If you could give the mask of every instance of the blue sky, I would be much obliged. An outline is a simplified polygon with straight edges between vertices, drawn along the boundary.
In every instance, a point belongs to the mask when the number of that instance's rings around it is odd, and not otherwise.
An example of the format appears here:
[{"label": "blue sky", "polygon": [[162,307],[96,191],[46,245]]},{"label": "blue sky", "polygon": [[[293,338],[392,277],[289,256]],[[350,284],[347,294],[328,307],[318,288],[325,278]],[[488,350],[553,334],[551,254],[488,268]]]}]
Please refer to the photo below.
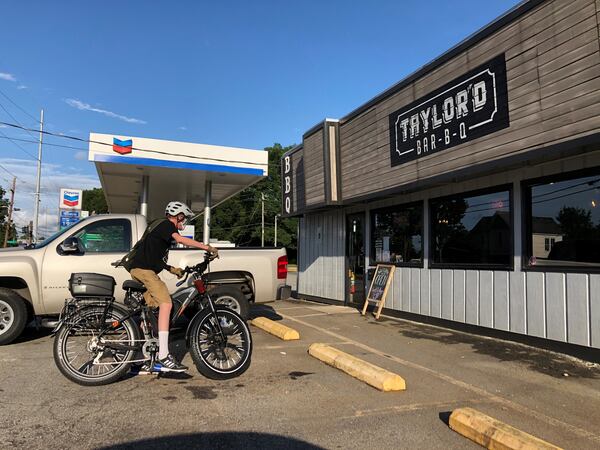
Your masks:
[{"label": "blue sky", "polygon": [[[35,127],[40,108],[45,108],[45,129],[85,138],[91,131],[260,149],[278,142],[285,146],[300,142],[302,133],[326,117],[342,117],[516,5],[516,0],[394,1],[345,2],[341,1],[241,1],[219,2],[195,1],[50,1],[4,0],[0,22],[0,39],[4,44],[0,56],[0,90],[29,115],[1,96],[0,120]],[[59,187],[99,187],[94,165],[87,162],[86,145],[52,137],[47,142],[78,146],[81,150],[44,147],[41,227],[56,229]],[[0,137],[0,164],[18,177],[16,206],[22,209],[15,219],[21,223],[31,219],[36,163],[27,153],[37,156],[37,144],[18,142],[22,149]],[[0,127],[0,132],[17,139],[33,140],[26,132]],[[6,189],[12,176],[0,169],[0,184]]]}]

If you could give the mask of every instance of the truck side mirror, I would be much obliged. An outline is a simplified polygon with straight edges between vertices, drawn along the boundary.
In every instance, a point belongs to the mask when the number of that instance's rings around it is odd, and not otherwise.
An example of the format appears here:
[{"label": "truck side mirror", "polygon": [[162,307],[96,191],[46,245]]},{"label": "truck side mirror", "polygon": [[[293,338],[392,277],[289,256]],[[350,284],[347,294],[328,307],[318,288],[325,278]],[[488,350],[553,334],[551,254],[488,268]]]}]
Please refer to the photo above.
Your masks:
[{"label": "truck side mirror", "polygon": [[60,248],[63,254],[84,254],[85,250],[83,245],[79,238],[75,237],[69,237],[60,244]]}]

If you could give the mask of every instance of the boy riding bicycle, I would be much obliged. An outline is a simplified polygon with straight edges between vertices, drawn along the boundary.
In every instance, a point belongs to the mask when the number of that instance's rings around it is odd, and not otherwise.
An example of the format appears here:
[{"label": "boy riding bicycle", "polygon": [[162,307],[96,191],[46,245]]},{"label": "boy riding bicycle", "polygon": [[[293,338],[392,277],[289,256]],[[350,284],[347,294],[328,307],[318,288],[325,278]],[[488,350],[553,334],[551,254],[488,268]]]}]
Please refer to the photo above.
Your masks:
[{"label": "boy riding bicycle", "polygon": [[218,256],[218,250],[211,246],[180,235],[179,231],[183,230],[187,222],[194,214],[189,207],[181,202],[173,201],[168,204],[165,210],[165,218],[152,222],[132,252],[123,259],[127,260],[125,266],[134,280],[143,283],[147,290],[144,294],[144,298],[148,306],[159,308],[158,326],[159,348],[158,358],[153,367],[146,363],[142,368],[139,373],[162,372],[185,372],[188,368],[179,362],[170,354],[168,346],[170,314],[172,307],[171,298],[165,283],[157,276],[162,270],[166,270],[180,278],[184,275],[183,269],[167,265],[169,249],[173,242],[208,251],[214,256]]}]

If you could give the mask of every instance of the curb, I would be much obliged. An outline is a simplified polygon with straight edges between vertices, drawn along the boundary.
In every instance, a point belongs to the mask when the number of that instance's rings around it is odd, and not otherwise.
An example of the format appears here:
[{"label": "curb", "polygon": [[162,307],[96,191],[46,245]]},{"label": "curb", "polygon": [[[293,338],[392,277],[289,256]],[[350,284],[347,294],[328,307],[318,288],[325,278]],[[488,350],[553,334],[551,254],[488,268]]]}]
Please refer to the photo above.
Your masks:
[{"label": "curb", "polygon": [[301,339],[298,331],[264,317],[259,317],[249,322],[253,325],[285,341]]},{"label": "curb", "polygon": [[313,343],[308,350],[309,354],[325,363],[345,372],[353,377],[358,379],[384,392],[406,390],[406,385],[405,380],[398,375],[360,359],[329,346],[319,343]]},{"label": "curb", "polygon": [[449,425],[451,429],[469,439],[484,447],[496,449],[541,450],[561,450],[560,448],[497,420],[469,407],[455,409],[450,416]]}]

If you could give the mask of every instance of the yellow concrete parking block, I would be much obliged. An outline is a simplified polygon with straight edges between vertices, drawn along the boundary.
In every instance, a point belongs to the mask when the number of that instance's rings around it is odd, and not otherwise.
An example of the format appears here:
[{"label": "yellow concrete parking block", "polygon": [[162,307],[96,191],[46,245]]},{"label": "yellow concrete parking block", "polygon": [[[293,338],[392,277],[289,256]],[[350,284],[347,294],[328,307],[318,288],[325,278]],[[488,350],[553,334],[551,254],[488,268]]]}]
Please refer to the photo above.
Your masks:
[{"label": "yellow concrete parking block", "polygon": [[314,343],[308,349],[309,354],[327,364],[339,369],[356,378],[384,392],[406,390],[406,384],[404,379],[398,375],[360,359],[324,344],[318,343]]},{"label": "yellow concrete parking block", "polygon": [[466,407],[454,410],[451,415],[449,421],[449,425],[451,429],[486,448],[490,449],[541,450],[560,450],[560,448],[540,439],[519,430],[471,408]]},{"label": "yellow concrete parking block", "polygon": [[252,320],[251,324],[285,341],[301,339],[298,331],[274,321],[264,317],[259,317]]}]

